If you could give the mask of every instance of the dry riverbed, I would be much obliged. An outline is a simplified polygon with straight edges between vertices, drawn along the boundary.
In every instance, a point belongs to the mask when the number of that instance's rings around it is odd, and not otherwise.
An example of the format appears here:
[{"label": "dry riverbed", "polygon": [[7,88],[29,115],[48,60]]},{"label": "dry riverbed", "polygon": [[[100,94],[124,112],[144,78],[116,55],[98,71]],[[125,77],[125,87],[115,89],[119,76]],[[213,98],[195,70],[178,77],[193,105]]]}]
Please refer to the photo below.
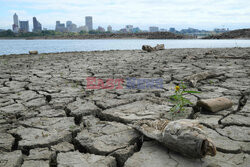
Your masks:
[{"label": "dry riverbed", "polygon": [[[129,167],[171,167],[178,166],[197,167],[237,166],[248,167],[250,162],[250,48],[232,48],[228,49],[171,49],[149,53],[138,50],[124,51],[110,51],[62,53],[31,55],[18,55],[0,56],[0,167],[30,167],[37,166],[46,167],[53,166],[64,167],[68,166]],[[215,113],[194,112],[191,106],[187,108],[186,112],[175,119],[186,118],[197,119],[204,125],[203,129],[214,142],[217,148],[217,155],[213,157],[208,157],[201,159],[189,159],[163,147],[158,143],[143,136],[130,126],[138,120],[147,119],[152,120],[162,118],[170,119],[169,109],[173,106],[168,99],[174,92],[174,86],[188,76],[207,71],[213,71],[217,73],[223,73],[223,75],[198,82],[195,88],[188,89],[201,91],[201,94],[186,96],[195,104],[200,99],[205,99],[225,96],[234,102],[233,108]],[[127,89],[124,83],[122,89],[102,89],[94,90],[86,89],[87,84],[86,77],[95,77],[99,79],[125,79],[129,77],[142,78],[163,78],[163,89]]]}]

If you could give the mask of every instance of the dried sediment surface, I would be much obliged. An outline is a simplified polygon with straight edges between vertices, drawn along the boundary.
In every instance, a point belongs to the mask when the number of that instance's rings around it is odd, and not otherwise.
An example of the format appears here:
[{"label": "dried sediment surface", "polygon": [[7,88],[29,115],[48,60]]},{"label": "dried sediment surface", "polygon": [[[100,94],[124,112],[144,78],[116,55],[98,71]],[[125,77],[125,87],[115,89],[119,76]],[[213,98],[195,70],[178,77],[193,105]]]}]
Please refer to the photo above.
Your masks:
[{"label": "dried sediment surface", "polygon": [[[224,49],[172,49],[148,53],[139,50],[83,52],[30,55],[18,55],[0,56],[0,166],[8,167],[15,166],[81,166],[119,166],[151,166],[163,167],[182,166],[240,166],[245,167],[250,164],[250,102],[250,48],[226,48]],[[204,130],[217,146],[218,154],[214,157],[207,157],[200,160],[189,159],[163,147],[154,141],[145,140],[137,131],[130,126],[133,122],[144,119],[152,120],[162,118],[171,118],[169,111],[173,104],[167,99],[174,93],[174,86],[186,77],[208,71],[222,74],[197,82],[195,87],[188,87],[192,90],[200,90],[202,94],[186,95],[194,104],[199,99],[205,99],[225,96],[234,102],[233,108],[215,113],[207,113],[199,110],[194,111],[191,106],[187,108],[186,112],[175,119],[187,118],[200,120],[204,126]],[[163,89],[127,89],[125,82],[122,89],[104,89],[92,90],[86,89],[86,77],[95,77],[100,79],[117,78],[125,79],[129,77],[142,78],[163,78]]]}]

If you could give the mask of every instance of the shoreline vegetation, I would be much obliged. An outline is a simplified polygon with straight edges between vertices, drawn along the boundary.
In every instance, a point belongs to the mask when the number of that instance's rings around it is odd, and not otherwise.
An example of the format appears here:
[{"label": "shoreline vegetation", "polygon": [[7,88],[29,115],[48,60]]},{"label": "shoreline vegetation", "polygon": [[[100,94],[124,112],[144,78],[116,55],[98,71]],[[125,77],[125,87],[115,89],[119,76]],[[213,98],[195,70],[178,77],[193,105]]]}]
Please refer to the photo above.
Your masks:
[{"label": "shoreline vegetation", "polygon": [[83,32],[77,33],[72,33],[68,32],[64,33],[52,31],[48,31],[36,32],[37,33],[32,32],[24,33],[20,33],[16,34],[9,30],[4,32],[0,32],[0,39],[25,39],[29,40],[36,39],[193,39],[196,37],[190,36],[168,32],[151,32],[131,33],[107,33],[109,32],[103,33],[93,32],[87,33],[89,34]]},{"label": "shoreline vegetation", "polygon": [[201,38],[194,35],[189,35],[179,34],[168,32],[151,32],[129,33],[118,33],[102,32],[92,31],[88,33],[84,32],[75,33],[67,32],[63,33],[50,30],[49,30],[38,32],[17,33],[17,34],[14,33],[10,30],[0,32],[0,39],[25,39],[29,40],[42,39],[250,39],[250,29],[242,29],[238,30],[230,31],[229,32],[218,34],[206,36]]}]

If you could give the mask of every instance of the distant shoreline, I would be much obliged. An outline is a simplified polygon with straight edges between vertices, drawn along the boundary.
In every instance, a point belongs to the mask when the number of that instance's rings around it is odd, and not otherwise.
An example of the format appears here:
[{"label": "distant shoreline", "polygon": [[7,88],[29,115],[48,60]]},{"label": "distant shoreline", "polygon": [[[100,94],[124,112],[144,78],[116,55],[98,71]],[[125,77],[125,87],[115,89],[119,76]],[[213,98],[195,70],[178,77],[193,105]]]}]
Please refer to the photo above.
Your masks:
[{"label": "distant shoreline", "polygon": [[152,40],[165,40],[163,39],[170,40],[250,40],[250,38],[233,38],[225,39],[209,38],[192,38],[174,39],[170,38],[158,39],[139,38],[27,38],[11,37],[13,38],[0,37],[0,40],[110,40],[114,39],[121,40],[139,39]]},{"label": "distant shoreline", "polygon": [[176,33],[166,32],[151,32],[129,33],[113,33],[91,34],[82,34],[76,33],[70,34],[64,33],[66,34],[54,34],[32,33],[32,32],[17,34],[12,33],[11,35],[8,34],[9,32],[6,34],[0,34],[0,39],[24,39],[28,40],[39,39],[88,39],[241,39],[246,40],[250,39],[250,29],[239,29],[237,30],[231,31],[219,34],[215,34],[207,36],[201,37],[203,36],[189,35],[185,35]]},{"label": "distant shoreline", "polygon": [[27,37],[23,36],[19,37],[0,37],[0,39],[25,39],[29,40],[36,39],[195,39],[195,37],[178,34],[176,34],[168,32],[156,32],[152,33],[120,33],[102,34],[92,34],[76,35],[78,36],[71,35],[45,36],[33,36]]}]

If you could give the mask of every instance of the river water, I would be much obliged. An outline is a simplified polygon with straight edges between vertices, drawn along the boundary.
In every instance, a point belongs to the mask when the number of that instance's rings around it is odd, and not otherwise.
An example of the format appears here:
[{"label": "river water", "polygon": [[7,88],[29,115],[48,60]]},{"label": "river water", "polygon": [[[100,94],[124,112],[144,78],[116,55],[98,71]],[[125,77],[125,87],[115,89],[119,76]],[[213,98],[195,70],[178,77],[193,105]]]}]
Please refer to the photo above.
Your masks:
[{"label": "river water", "polygon": [[31,50],[36,50],[40,53],[68,52],[77,51],[85,51],[108,50],[124,50],[141,49],[142,45],[149,45],[153,46],[157,44],[165,44],[166,49],[175,48],[221,48],[244,47],[250,47],[250,40],[202,40],[198,39],[188,40],[158,40],[136,39],[101,39],[97,40],[0,40],[0,55],[19,54],[27,53]]}]

